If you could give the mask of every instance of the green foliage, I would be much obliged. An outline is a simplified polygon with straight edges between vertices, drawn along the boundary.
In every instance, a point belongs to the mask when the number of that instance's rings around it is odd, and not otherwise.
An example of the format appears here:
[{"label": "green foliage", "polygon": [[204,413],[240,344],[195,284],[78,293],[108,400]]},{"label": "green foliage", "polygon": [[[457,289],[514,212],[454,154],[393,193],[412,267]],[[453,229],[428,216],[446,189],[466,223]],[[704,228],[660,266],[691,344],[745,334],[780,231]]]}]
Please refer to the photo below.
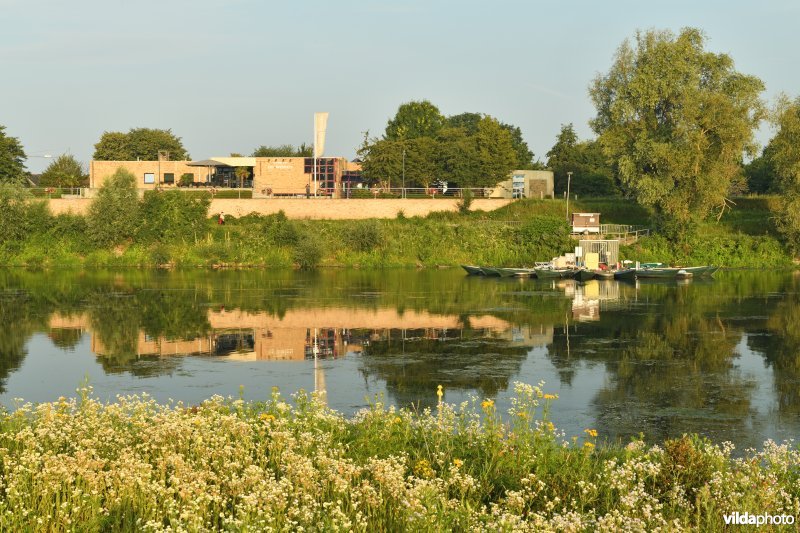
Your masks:
[{"label": "green foliage", "polygon": [[774,121],[778,128],[778,132],[770,143],[770,160],[776,172],[778,186],[783,193],[774,213],[776,224],[778,228],[795,254],[800,254],[800,97],[793,101],[783,98],[779,103],[774,114]]},{"label": "green foliage", "polygon": [[262,145],[254,150],[251,155],[254,157],[313,157],[313,146],[303,143],[296,147],[290,144],[286,144],[274,146],[268,146]]},{"label": "green foliage", "polygon": [[462,197],[457,203],[457,207],[460,214],[465,215],[469,214],[471,209],[472,204],[474,199],[474,196],[471,189],[464,189]]},{"label": "green foliage", "polygon": [[138,219],[138,199],[135,176],[123,168],[119,168],[104,184],[98,192],[97,196],[91,203],[87,217],[87,231],[92,241],[99,246],[113,246],[133,237],[136,231]]},{"label": "green foliage", "polygon": [[740,163],[744,152],[753,150],[753,131],[765,113],[759,98],[764,84],[757,78],[735,72],[732,59],[724,54],[713,54],[704,50],[705,38],[699,30],[688,28],[676,36],[667,31],[651,31],[637,33],[634,47],[626,41],[619,49],[609,73],[597,77],[589,90],[598,112],[592,124],[605,153],[615,164],[623,187],[642,205],[652,206],[665,217],[674,218],[679,225],[694,219],[700,220],[727,207],[726,199],[732,184],[741,171]]},{"label": "green foliage", "polygon": [[[542,167],[534,162],[534,155],[527,144],[522,137],[522,133],[519,127],[500,122],[500,126],[505,129],[510,133],[513,147],[517,155],[513,170],[536,169]],[[477,134],[478,129],[478,125],[482,119],[488,116],[480,113],[468,113],[450,116],[446,118],[446,126],[462,129],[466,131],[471,135]]]},{"label": "green foliage", "polygon": [[366,139],[359,152],[365,177],[372,183],[396,187],[404,183],[406,187],[428,188],[436,181],[450,182],[460,187],[480,187],[493,186],[506,179],[512,169],[533,167],[532,154],[522,139],[519,128],[502,123],[491,117],[468,112],[445,120],[430,102],[412,103],[401,106],[382,139]]},{"label": "green foliage", "polygon": [[384,139],[392,141],[412,139],[422,137],[434,137],[442,127],[445,119],[437,107],[427,100],[413,101],[400,105],[394,117],[390,119],[385,130]]},{"label": "green foliage", "polygon": [[347,242],[352,249],[359,252],[368,252],[383,245],[384,239],[383,230],[380,223],[376,220],[365,220],[354,223],[347,235]]},{"label": "green foliage", "polygon": [[0,244],[21,242],[34,235],[44,233],[50,225],[52,217],[45,202],[31,201],[28,192],[21,186],[6,182],[0,182]]},{"label": "green foliage", "polygon": [[5,127],[0,124],[0,183],[12,183],[20,184],[24,183],[25,177],[25,163],[26,156],[21,144],[17,138],[9,136],[5,133]]},{"label": "green foliage", "polygon": [[563,218],[543,216],[531,219],[519,227],[515,234],[515,240],[527,253],[529,261],[538,261],[547,260],[571,250],[576,243],[570,238],[570,227]]},{"label": "green foliage", "polygon": [[302,236],[296,244],[293,253],[293,262],[302,270],[309,270],[317,268],[321,262],[325,251],[323,241],[315,234],[309,233]]},{"label": "green foliage", "polygon": [[210,201],[207,197],[194,197],[177,190],[161,191],[146,191],[138,211],[138,221],[136,235],[138,242],[156,242],[193,241],[204,232]]},{"label": "green foliage", "polygon": [[40,177],[40,186],[45,187],[54,187],[67,188],[82,187],[88,185],[88,175],[83,164],[78,161],[74,156],[66,154],[62,154],[50,164]]},{"label": "green foliage", "polygon": [[193,174],[187,173],[183,173],[180,177],[178,181],[178,187],[187,187],[192,186],[194,182],[194,178]]},{"label": "green foliage", "polygon": [[572,172],[572,177],[570,185],[570,195],[576,194],[580,196],[614,196],[620,193],[615,181],[613,169],[607,163],[600,144],[596,141],[579,141],[572,124],[562,125],[555,143],[547,154],[548,159],[547,165],[554,173],[554,190],[556,194],[561,195],[567,190],[567,172]]},{"label": "green foliage", "polygon": [[169,129],[131,128],[128,133],[116,132],[104,132],[97,144],[95,144],[94,160],[118,161],[131,161],[140,160],[154,161],[158,159],[159,153],[164,151],[169,152],[169,158],[176,161],[189,159],[189,155],[184,147],[180,138],[176,136]]}]

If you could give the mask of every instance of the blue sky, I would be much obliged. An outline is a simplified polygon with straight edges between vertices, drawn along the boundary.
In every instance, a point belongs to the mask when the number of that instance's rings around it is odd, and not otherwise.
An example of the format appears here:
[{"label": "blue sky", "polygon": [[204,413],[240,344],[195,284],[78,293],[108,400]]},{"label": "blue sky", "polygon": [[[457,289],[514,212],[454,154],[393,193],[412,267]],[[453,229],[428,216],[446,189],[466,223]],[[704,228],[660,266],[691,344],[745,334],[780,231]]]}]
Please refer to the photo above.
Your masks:
[{"label": "blue sky", "polygon": [[[709,50],[731,54],[739,71],[760,77],[766,84],[765,100],[771,101],[778,92],[800,95],[800,41],[796,27],[800,17],[800,3],[784,0],[753,2],[707,0],[658,2],[628,1],[400,1],[361,0],[276,2],[248,0],[74,0],[0,0],[0,63],[4,72],[0,86],[0,124],[21,141],[29,155],[70,152],[87,162],[102,131],[126,131],[132,127],[172,128],[195,159],[251,151],[259,145],[311,142],[314,111],[330,111],[326,154],[353,157],[365,131],[379,135],[401,102],[428,98],[446,114],[481,111],[518,126],[537,157],[544,159],[562,123],[573,122],[582,138],[592,136],[587,123],[594,111],[586,90],[593,77],[609,68],[616,48],[638,29],[700,27],[707,33]],[[32,157],[27,165],[35,172],[46,166],[47,159]],[[772,133],[766,125],[758,134],[762,144]]]}]

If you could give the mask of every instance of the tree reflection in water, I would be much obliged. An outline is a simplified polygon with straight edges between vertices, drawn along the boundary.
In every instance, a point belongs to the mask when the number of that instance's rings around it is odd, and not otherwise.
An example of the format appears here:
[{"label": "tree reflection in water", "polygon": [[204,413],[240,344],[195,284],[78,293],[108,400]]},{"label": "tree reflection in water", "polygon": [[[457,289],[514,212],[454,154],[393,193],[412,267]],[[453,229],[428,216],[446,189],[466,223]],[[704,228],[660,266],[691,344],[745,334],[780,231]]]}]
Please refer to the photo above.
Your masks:
[{"label": "tree reflection in water", "polygon": [[152,272],[148,271],[36,272],[0,270],[0,319],[5,326],[0,333],[0,391],[25,358],[27,341],[36,333],[48,335],[56,348],[79,351],[84,333],[90,335],[92,349],[104,372],[146,377],[172,374],[184,364],[181,355],[201,355],[243,360],[273,359],[302,361],[310,355],[336,358],[351,352],[363,377],[384,383],[391,402],[432,406],[437,385],[490,398],[507,390],[532,356],[531,347],[546,347],[546,356],[559,377],[562,395],[569,394],[577,375],[588,372],[602,374],[603,384],[594,395],[590,406],[604,435],[625,437],[643,432],[654,441],[692,431],[712,435],[723,430],[758,434],[764,427],[764,401],[757,401],[755,391],[767,387],[740,366],[742,356],[758,357],[769,370],[777,414],[796,426],[800,408],[800,295],[798,278],[789,273],[725,273],[712,283],[696,280],[689,284],[592,282],[546,282],[466,277],[456,271],[324,271],[313,273],[281,272]]}]

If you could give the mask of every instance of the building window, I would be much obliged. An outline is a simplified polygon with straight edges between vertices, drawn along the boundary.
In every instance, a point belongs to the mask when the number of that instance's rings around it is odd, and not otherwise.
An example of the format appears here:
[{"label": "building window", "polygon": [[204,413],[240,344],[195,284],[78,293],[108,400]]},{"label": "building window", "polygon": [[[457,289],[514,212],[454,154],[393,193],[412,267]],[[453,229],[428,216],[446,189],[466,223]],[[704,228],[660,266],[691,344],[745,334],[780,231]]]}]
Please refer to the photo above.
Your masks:
[{"label": "building window", "polygon": [[174,173],[165,173],[163,176],[163,180],[165,184],[169,183],[170,184],[174,184],[175,180],[174,175]]},{"label": "building window", "polygon": [[155,174],[153,173],[145,173],[144,176],[144,183],[147,184],[154,184],[155,182]]}]

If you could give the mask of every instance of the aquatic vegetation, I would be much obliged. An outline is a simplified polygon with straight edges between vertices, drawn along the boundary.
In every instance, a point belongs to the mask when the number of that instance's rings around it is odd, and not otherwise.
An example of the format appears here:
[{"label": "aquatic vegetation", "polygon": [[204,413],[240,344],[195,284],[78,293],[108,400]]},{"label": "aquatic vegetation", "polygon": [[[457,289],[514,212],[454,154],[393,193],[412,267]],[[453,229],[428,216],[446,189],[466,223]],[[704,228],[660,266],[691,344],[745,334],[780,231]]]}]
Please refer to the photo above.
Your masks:
[{"label": "aquatic vegetation", "polygon": [[800,454],[793,445],[767,442],[762,451],[747,450],[741,458],[732,457],[732,446],[686,437],[650,447],[637,440],[624,447],[597,443],[598,431],[588,428],[584,436],[567,437],[546,420],[548,405],[556,399],[538,386],[515,384],[516,395],[507,416],[500,417],[490,399],[451,405],[440,399],[435,410],[401,411],[378,400],[349,419],[325,406],[325,395],[300,393],[287,400],[276,390],[264,404],[214,397],[198,405],[160,405],[147,396],[121,396],[108,405],[92,397],[90,388],[79,389],[79,397],[38,405],[20,404],[0,422],[0,529],[12,531],[109,530],[166,531],[373,530],[580,531],[724,529],[724,513],[742,512],[796,515],[800,512]]}]

